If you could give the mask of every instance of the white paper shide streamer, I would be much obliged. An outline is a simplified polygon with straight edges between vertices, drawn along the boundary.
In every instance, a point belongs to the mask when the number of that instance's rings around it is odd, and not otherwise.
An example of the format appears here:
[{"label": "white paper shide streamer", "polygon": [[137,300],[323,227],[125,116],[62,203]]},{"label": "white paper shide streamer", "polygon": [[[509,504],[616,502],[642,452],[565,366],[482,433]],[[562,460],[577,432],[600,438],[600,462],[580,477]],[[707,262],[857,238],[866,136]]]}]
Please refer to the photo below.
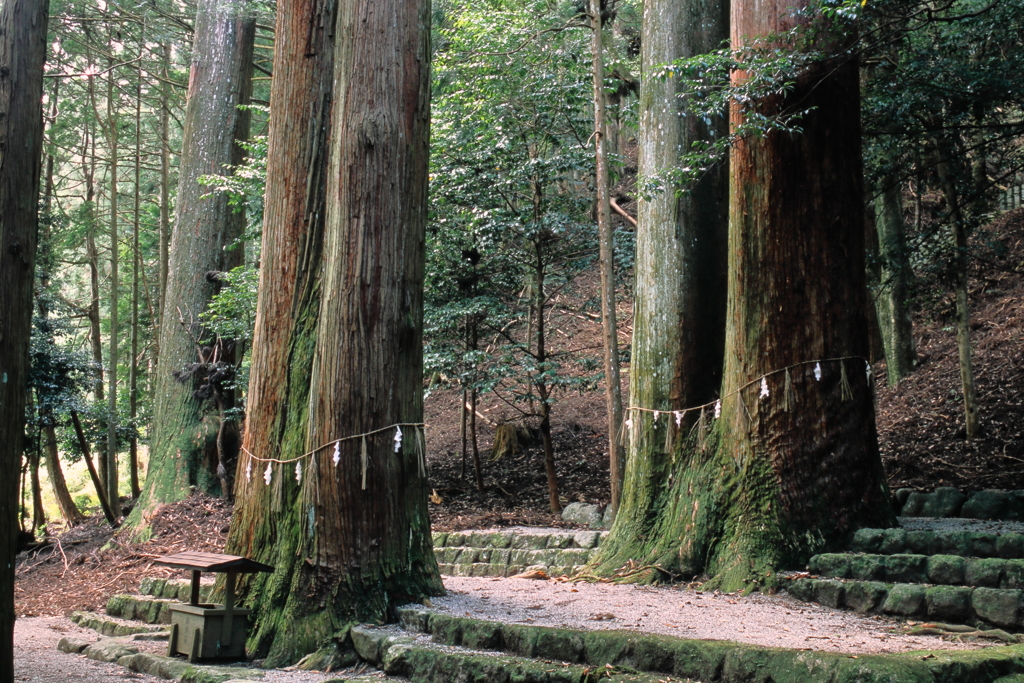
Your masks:
[{"label": "white paper shide streamer", "polygon": [[264,473],[264,479],[266,485],[270,485],[272,477],[272,470],[271,463],[268,462],[267,467]]},{"label": "white paper shide streamer", "polygon": [[403,435],[400,426],[396,426],[396,433],[394,437],[394,452],[397,453],[401,450],[402,445],[402,441]]}]

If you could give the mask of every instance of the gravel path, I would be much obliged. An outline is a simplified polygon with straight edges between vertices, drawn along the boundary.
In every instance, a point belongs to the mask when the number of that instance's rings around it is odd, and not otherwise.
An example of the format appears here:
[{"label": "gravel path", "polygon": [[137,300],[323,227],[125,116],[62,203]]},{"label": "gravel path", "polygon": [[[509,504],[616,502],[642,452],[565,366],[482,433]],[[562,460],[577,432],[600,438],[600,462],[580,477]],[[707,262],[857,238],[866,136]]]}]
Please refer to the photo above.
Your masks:
[{"label": "gravel path", "polygon": [[[986,643],[957,643],[930,636],[911,636],[897,632],[902,622],[877,616],[863,616],[799,602],[784,596],[751,595],[744,597],[664,587],[563,582],[546,580],[445,577],[449,595],[431,600],[432,609],[460,616],[575,629],[625,629],[697,639],[731,640],[760,645],[845,653],[875,653],[935,649],[971,649],[990,645]],[[160,680],[135,673],[113,664],[102,663],[57,650],[57,642],[65,636],[94,641],[100,638],[95,632],[78,627],[64,617],[26,617],[17,619],[15,630],[15,681],[22,683],[120,683],[124,681],[155,683]],[[339,674],[276,670],[265,672],[265,683],[317,683],[338,678]],[[161,648],[163,644],[139,644],[141,649]]]},{"label": "gravel path", "polygon": [[949,642],[933,636],[911,636],[897,632],[904,622],[877,616],[864,616],[797,601],[785,596],[750,595],[745,597],[664,587],[560,582],[555,580],[503,579],[468,577],[446,577],[444,581],[450,595],[430,601],[436,610],[460,616],[575,629],[626,629],[696,639],[730,640],[759,645],[847,653],[879,653],[934,649],[975,649],[989,644]]},{"label": "gravel path", "polygon": [[83,655],[70,654],[57,650],[58,641],[65,636],[88,640],[96,640],[100,637],[93,631],[80,628],[64,617],[28,617],[16,619],[14,638],[14,659],[15,681],[34,683],[122,683],[127,680],[143,683],[156,683],[161,680],[132,672],[117,665],[98,662],[87,658]]}]

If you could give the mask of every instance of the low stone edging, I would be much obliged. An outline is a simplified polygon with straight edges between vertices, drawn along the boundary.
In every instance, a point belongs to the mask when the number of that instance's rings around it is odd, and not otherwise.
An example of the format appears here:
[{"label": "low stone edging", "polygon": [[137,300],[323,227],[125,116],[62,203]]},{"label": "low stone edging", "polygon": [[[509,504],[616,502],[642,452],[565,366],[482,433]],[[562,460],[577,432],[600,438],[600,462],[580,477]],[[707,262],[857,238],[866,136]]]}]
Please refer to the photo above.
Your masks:
[{"label": "low stone edging", "polygon": [[930,517],[945,518],[956,517],[989,520],[1024,521],[1024,490],[982,490],[967,495],[953,487],[940,487],[929,493],[907,489],[900,489],[895,492],[893,500],[897,515],[908,517]]},{"label": "low stone edging", "polygon": [[878,612],[894,616],[927,618],[937,621],[965,624],[978,622],[998,628],[1020,629],[1024,624],[1024,590],[940,585],[927,586],[911,583],[886,583],[875,581],[811,578],[798,578],[790,581],[786,589],[795,598],[833,608],[849,608],[861,613]]},{"label": "low stone edging", "polygon": [[1024,533],[1008,532],[1003,533],[975,532],[960,530],[931,531],[927,530],[909,530],[901,528],[884,529],[861,529],[855,532],[851,545],[851,552],[878,554],[960,555],[966,557],[1016,559],[1024,558]]},{"label": "low stone edging", "polygon": [[[419,608],[409,608],[398,611],[405,629],[431,634],[433,641],[447,645],[499,651],[520,656],[599,668],[609,665],[641,672],[692,678],[705,683],[720,682],[761,681],[807,683],[1012,683],[1003,677],[1024,673],[1024,644],[969,651],[942,651],[876,655],[852,655],[773,648],[725,641],[702,641],[624,631],[581,631],[485,621],[442,614]],[[428,680],[429,665],[420,663],[417,679]],[[401,651],[391,655],[392,661],[410,658]],[[382,646],[381,660],[390,656]],[[392,670],[401,670],[393,662]]]}]

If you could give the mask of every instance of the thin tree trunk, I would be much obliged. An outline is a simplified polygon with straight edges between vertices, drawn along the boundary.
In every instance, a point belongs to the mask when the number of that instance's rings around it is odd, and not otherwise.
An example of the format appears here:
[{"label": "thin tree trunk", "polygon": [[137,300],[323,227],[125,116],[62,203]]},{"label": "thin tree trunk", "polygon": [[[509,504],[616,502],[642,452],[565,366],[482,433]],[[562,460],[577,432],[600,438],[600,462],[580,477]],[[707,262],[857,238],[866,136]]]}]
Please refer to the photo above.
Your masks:
[{"label": "thin tree trunk", "polygon": [[146,483],[129,525],[137,526],[153,506],[185,498],[193,488],[228,497],[237,457],[238,440],[221,429],[220,407],[233,407],[233,394],[212,377],[223,365],[233,366],[234,343],[213,338],[199,319],[217,289],[220,274],[242,264],[243,250],[234,244],[244,229],[244,216],[232,209],[225,194],[212,194],[198,183],[201,175],[224,172],[227,165],[239,165],[245,158],[238,141],[248,139],[250,114],[238,107],[249,102],[255,22],[242,1],[202,0],[198,6],[173,235],[171,239],[169,269],[159,335],[160,354],[155,379],[155,404]]},{"label": "thin tree trunk", "polygon": [[477,392],[475,388],[470,391],[470,440],[472,451],[475,483],[478,491],[484,491],[484,486],[477,434],[477,417],[476,413],[477,401]]},{"label": "thin tree trunk", "polygon": [[95,466],[91,454],[89,444],[85,436],[80,419],[76,411],[72,410],[70,415],[80,450],[84,459],[104,515],[110,525],[116,528],[118,519],[114,514],[107,497],[102,479]]},{"label": "thin tree trunk", "polygon": [[[470,435],[472,450],[475,481],[477,490],[483,492],[484,486],[480,457],[477,430],[477,390],[475,386],[470,390],[470,405],[469,409],[470,429]],[[474,314],[470,324],[470,351],[475,352],[479,344],[477,320]]]},{"label": "thin tree trunk", "polygon": [[110,60],[111,72],[108,76],[107,101],[107,123],[106,127],[109,159],[110,184],[109,193],[109,229],[110,245],[109,334],[107,410],[106,488],[111,505],[116,515],[120,516],[120,511],[117,456],[118,451],[117,372],[119,349],[118,303],[119,299],[118,188],[119,176],[118,155],[119,130],[113,71],[113,56]]},{"label": "thin tree trunk", "polygon": [[132,260],[131,328],[131,347],[129,363],[129,419],[132,433],[129,439],[129,466],[131,497],[136,500],[140,493],[137,428],[138,406],[138,361],[139,311],[140,247],[139,242],[140,224],[141,128],[142,75],[141,54],[137,77],[135,120],[135,151],[133,205]]},{"label": "thin tree trunk", "polygon": [[[541,415],[540,428],[544,457],[544,464],[549,496],[549,509],[552,514],[562,513],[551,429],[550,414],[550,397],[549,388],[542,374],[538,374],[534,381],[540,405]],[[538,240],[534,241],[536,262],[534,267],[536,287],[534,309],[536,322],[535,327],[535,339],[536,347],[535,358],[538,368],[543,368],[548,359],[546,347],[546,326],[544,311],[546,301],[545,286],[545,257],[543,244]],[[535,200],[534,217],[539,220],[539,202]]]},{"label": "thin tree trunk", "polygon": [[[89,160],[85,160],[87,155],[83,153],[83,173],[86,190],[84,209],[86,228],[86,257],[89,266],[90,282],[90,297],[87,315],[89,322],[89,337],[94,370],[93,397],[99,413],[102,413],[105,400],[104,368],[100,313],[99,256],[95,238],[96,227],[95,210],[95,162],[96,156],[95,135],[91,133],[87,122],[84,133],[83,152],[87,152]],[[106,491],[107,473],[106,440],[99,441],[96,448],[100,479],[103,483],[103,490]],[[93,77],[89,76],[90,94],[94,88]]]},{"label": "thin tree trunk", "polygon": [[0,680],[13,682],[14,581],[15,555],[17,546],[19,465],[24,443],[24,422],[28,374],[37,232],[39,188],[43,132],[42,110],[43,72],[47,44],[48,2],[44,0],[5,0],[0,6],[0,293],[0,438]]},{"label": "thin tree trunk", "polygon": [[46,526],[46,517],[42,499],[42,491],[39,473],[40,463],[39,443],[40,439],[36,438],[36,447],[26,451],[26,465],[28,469],[31,495],[32,519],[32,532]]},{"label": "thin tree trunk", "polygon": [[468,445],[468,432],[467,428],[468,424],[468,389],[463,389],[460,404],[460,429],[461,451],[461,462],[460,479],[465,479],[469,448]]},{"label": "thin tree trunk", "polygon": [[70,528],[85,520],[85,516],[78,509],[69,492],[60,462],[55,426],[51,422],[47,422],[42,429],[42,451],[44,455],[47,471],[53,493],[62,517]]},{"label": "thin tree trunk", "polygon": [[912,318],[909,303],[909,294],[911,270],[906,243],[900,185],[896,178],[888,178],[885,185],[875,199],[875,228],[878,238],[880,269],[879,291],[875,294],[875,307],[886,355],[888,383],[894,386],[912,371],[916,362],[916,351],[913,338]]},{"label": "thin tree trunk", "polygon": [[[159,280],[158,284],[159,302],[157,324],[163,319],[168,281],[169,247],[171,234],[170,219],[170,160],[171,152],[169,139],[170,135],[169,96],[168,72],[171,55],[171,44],[164,44],[161,63],[161,70],[164,81],[161,87],[160,102],[160,162],[161,166],[159,196]],[[157,336],[154,353],[155,361],[159,359],[159,333]]]},{"label": "thin tree trunk", "polygon": [[972,439],[978,435],[979,425],[979,410],[972,364],[972,348],[970,336],[970,321],[967,260],[968,250],[966,231],[966,225],[952,173],[942,145],[936,139],[935,144],[939,159],[937,169],[950,212],[951,226],[954,248],[956,333],[965,416],[965,431],[967,439]]},{"label": "thin tree trunk", "polygon": [[624,451],[618,439],[622,417],[622,404],[616,316],[616,300],[614,270],[614,239],[610,215],[609,176],[607,167],[603,52],[602,41],[601,0],[589,0],[592,26],[593,98],[594,115],[596,170],[596,192],[600,261],[603,346],[610,471],[610,502],[613,516],[620,505],[625,468]]}]

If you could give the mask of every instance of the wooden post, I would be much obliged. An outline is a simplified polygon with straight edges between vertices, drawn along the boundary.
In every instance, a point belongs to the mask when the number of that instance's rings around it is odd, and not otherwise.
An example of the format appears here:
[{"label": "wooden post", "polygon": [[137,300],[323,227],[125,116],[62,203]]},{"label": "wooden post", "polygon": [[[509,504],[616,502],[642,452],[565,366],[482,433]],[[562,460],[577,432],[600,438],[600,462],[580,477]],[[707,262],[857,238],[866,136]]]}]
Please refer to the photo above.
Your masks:
[{"label": "wooden post", "polygon": [[221,636],[222,647],[227,647],[231,645],[233,630],[233,622],[234,596],[236,576],[236,572],[230,571],[227,574],[225,590],[225,596],[223,628]]},{"label": "wooden post", "polygon": [[195,606],[199,606],[200,596],[200,581],[201,571],[191,571],[191,584],[190,605]]}]

